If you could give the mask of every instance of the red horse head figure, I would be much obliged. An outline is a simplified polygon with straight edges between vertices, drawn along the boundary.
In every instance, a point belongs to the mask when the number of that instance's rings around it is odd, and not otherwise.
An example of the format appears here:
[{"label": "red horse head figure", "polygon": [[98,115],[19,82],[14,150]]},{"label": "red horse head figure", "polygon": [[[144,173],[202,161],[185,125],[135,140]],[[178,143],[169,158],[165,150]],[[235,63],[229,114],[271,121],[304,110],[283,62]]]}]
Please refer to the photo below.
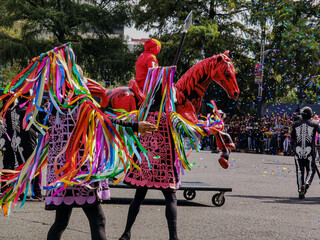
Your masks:
[{"label": "red horse head figure", "polygon": [[226,51],[226,52],[217,56],[216,61],[215,69],[211,69],[211,73],[212,79],[222,87],[227,93],[229,97],[234,99],[238,98],[240,92],[237,83],[235,73],[235,69],[232,62],[228,56],[229,51]]},{"label": "red horse head figure", "polygon": [[235,69],[232,62],[228,56],[229,51],[226,51],[225,53],[213,56],[202,61],[198,63],[186,72],[178,81],[175,85],[176,90],[177,102],[177,112],[190,121],[197,122],[197,114],[200,110],[202,100],[206,92],[208,87],[212,80],[218,83],[227,93],[230,98],[237,98],[240,92],[238,87],[235,75]]}]

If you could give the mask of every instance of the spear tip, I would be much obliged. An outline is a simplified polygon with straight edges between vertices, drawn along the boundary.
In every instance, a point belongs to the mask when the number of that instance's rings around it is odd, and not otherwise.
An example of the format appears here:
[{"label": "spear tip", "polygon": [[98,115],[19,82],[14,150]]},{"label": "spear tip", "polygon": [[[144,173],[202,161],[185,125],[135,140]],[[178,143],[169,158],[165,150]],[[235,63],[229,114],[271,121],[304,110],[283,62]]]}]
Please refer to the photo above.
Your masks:
[{"label": "spear tip", "polygon": [[185,20],[184,28],[184,32],[188,32],[187,31],[191,25],[192,23],[192,11],[190,11],[190,12]]}]

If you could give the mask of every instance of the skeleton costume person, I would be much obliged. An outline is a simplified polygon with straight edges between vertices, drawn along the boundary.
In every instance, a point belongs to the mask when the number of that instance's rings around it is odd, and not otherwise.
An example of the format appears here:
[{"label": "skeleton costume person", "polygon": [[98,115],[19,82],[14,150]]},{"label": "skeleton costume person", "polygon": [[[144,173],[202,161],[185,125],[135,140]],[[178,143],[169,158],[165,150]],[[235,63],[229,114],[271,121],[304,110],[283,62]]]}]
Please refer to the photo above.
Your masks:
[{"label": "skeleton costume person", "polygon": [[[2,134],[1,142],[1,146],[4,145],[3,150],[3,165],[5,169],[14,169],[25,163],[30,156],[37,145],[38,134],[35,128],[31,128],[28,131],[22,128],[22,124],[27,108],[26,104],[27,99],[19,97],[17,103],[12,105],[8,110],[1,128],[5,129],[6,134]],[[35,200],[39,201],[43,200],[39,183],[40,180],[39,175],[32,180],[32,195],[31,200]],[[5,183],[2,181],[2,192],[6,189]],[[25,94],[29,96],[31,94]]]},{"label": "skeleton costume person", "polygon": [[[8,137],[7,132],[7,125],[5,121],[0,121],[0,150],[3,156],[4,155],[6,151],[8,155],[8,153],[10,153],[12,157],[13,155],[11,147],[11,144]],[[6,97],[6,98],[2,100],[2,101],[4,105],[9,98],[10,97]],[[10,164],[7,162],[3,162],[3,166],[4,165],[8,166]],[[0,185],[2,186],[6,185],[4,183]],[[2,106],[0,110],[1,112],[2,108]]]},{"label": "skeleton costume person", "polygon": [[[298,120],[293,124],[293,128],[291,133],[291,137],[294,144],[295,153],[294,157],[296,166],[297,182],[298,186],[299,198],[303,199],[307,190],[311,184],[316,170],[315,159],[315,142],[316,132],[320,133],[320,127],[317,123],[312,120],[312,109],[309,107],[305,107],[301,109],[302,120]],[[303,175],[306,168],[306,177]]]}]

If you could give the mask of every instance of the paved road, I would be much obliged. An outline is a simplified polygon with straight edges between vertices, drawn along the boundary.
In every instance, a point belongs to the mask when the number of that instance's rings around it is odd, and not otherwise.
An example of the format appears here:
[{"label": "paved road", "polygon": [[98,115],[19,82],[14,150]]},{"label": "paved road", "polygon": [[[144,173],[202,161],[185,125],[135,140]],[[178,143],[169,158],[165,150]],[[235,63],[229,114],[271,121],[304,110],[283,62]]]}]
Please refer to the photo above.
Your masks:
[{"label": "paved road", "polygon": [[[239,153],[232,153],[230,161],[232,166],[227,170],[221,168],[217,162],[219,155],[206,151],[191,154],[190,161],[196,163],[191,172],[187,172],[183,177],[183,181],[202,181],[218,187],[231,187],[233,191],[225,194],[226,202],[222,207],[216,207],[211,204],[212,195],[216,192],[198,192],[196,198],[190,202],[183,199],[182,191],[178,191],[178,216],[179,222],[178,231],[180,239],[187,240],[198,240],[207,239],[227,240],[300,239],[320,239],[320,191],[319,178],[316,176],[305,200],[299,200],[296,188],[295,169],[292,157],[263,155]],[[29,240],[45,239],[48,230],[54,219],[54,212],[44,211],[44,203],[27,202],[21,209],[15,209],[9,217],[0,216],[0,239],[25,239]],[[142,239],[147,240],[151,239],[162,240],[168,239],[168,233],[164,215],[165,211],[163,198],[161,192],[153,190],[148,192],[147,199],[141,210],[133,229],[132,234],[132,240]],[[135,191],[130,189],[112,189],[113,200],[108,204],[103,206],[107,219],[106,227],[108,239],[114,240],[119,238],[124,228],[129,202]],[[69,226],[65,232],[62,239],[71,240],[83,240],[90,239],[89,226],[86,218],[81,209],[74,209]]]}]

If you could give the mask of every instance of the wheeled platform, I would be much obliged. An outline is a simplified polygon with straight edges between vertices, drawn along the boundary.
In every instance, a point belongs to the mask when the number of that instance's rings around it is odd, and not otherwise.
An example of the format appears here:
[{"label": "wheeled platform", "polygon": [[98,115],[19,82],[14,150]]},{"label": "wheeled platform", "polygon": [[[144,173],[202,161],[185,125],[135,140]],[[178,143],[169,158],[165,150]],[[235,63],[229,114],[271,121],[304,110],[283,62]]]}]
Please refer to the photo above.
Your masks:
[{"label": "wheeled platform", "polygon": [[[219,207],[223,205],[224,205],[225,201],[224,193],[227,192],[231,192],[233,188],[223,188],[213,187],[212,185],[202,182],[183,182],[178,190],[183,190],[183,195],[186,200],[193,200],[196,196],[196,191],[205,191],[220,192],[213,195],[212,200],[213,205]],[[135,188],[128,185],[121,182],[115,185],[113,182],[109,182],[109,187],[112,188],[130,188],[134,189]]]}]

